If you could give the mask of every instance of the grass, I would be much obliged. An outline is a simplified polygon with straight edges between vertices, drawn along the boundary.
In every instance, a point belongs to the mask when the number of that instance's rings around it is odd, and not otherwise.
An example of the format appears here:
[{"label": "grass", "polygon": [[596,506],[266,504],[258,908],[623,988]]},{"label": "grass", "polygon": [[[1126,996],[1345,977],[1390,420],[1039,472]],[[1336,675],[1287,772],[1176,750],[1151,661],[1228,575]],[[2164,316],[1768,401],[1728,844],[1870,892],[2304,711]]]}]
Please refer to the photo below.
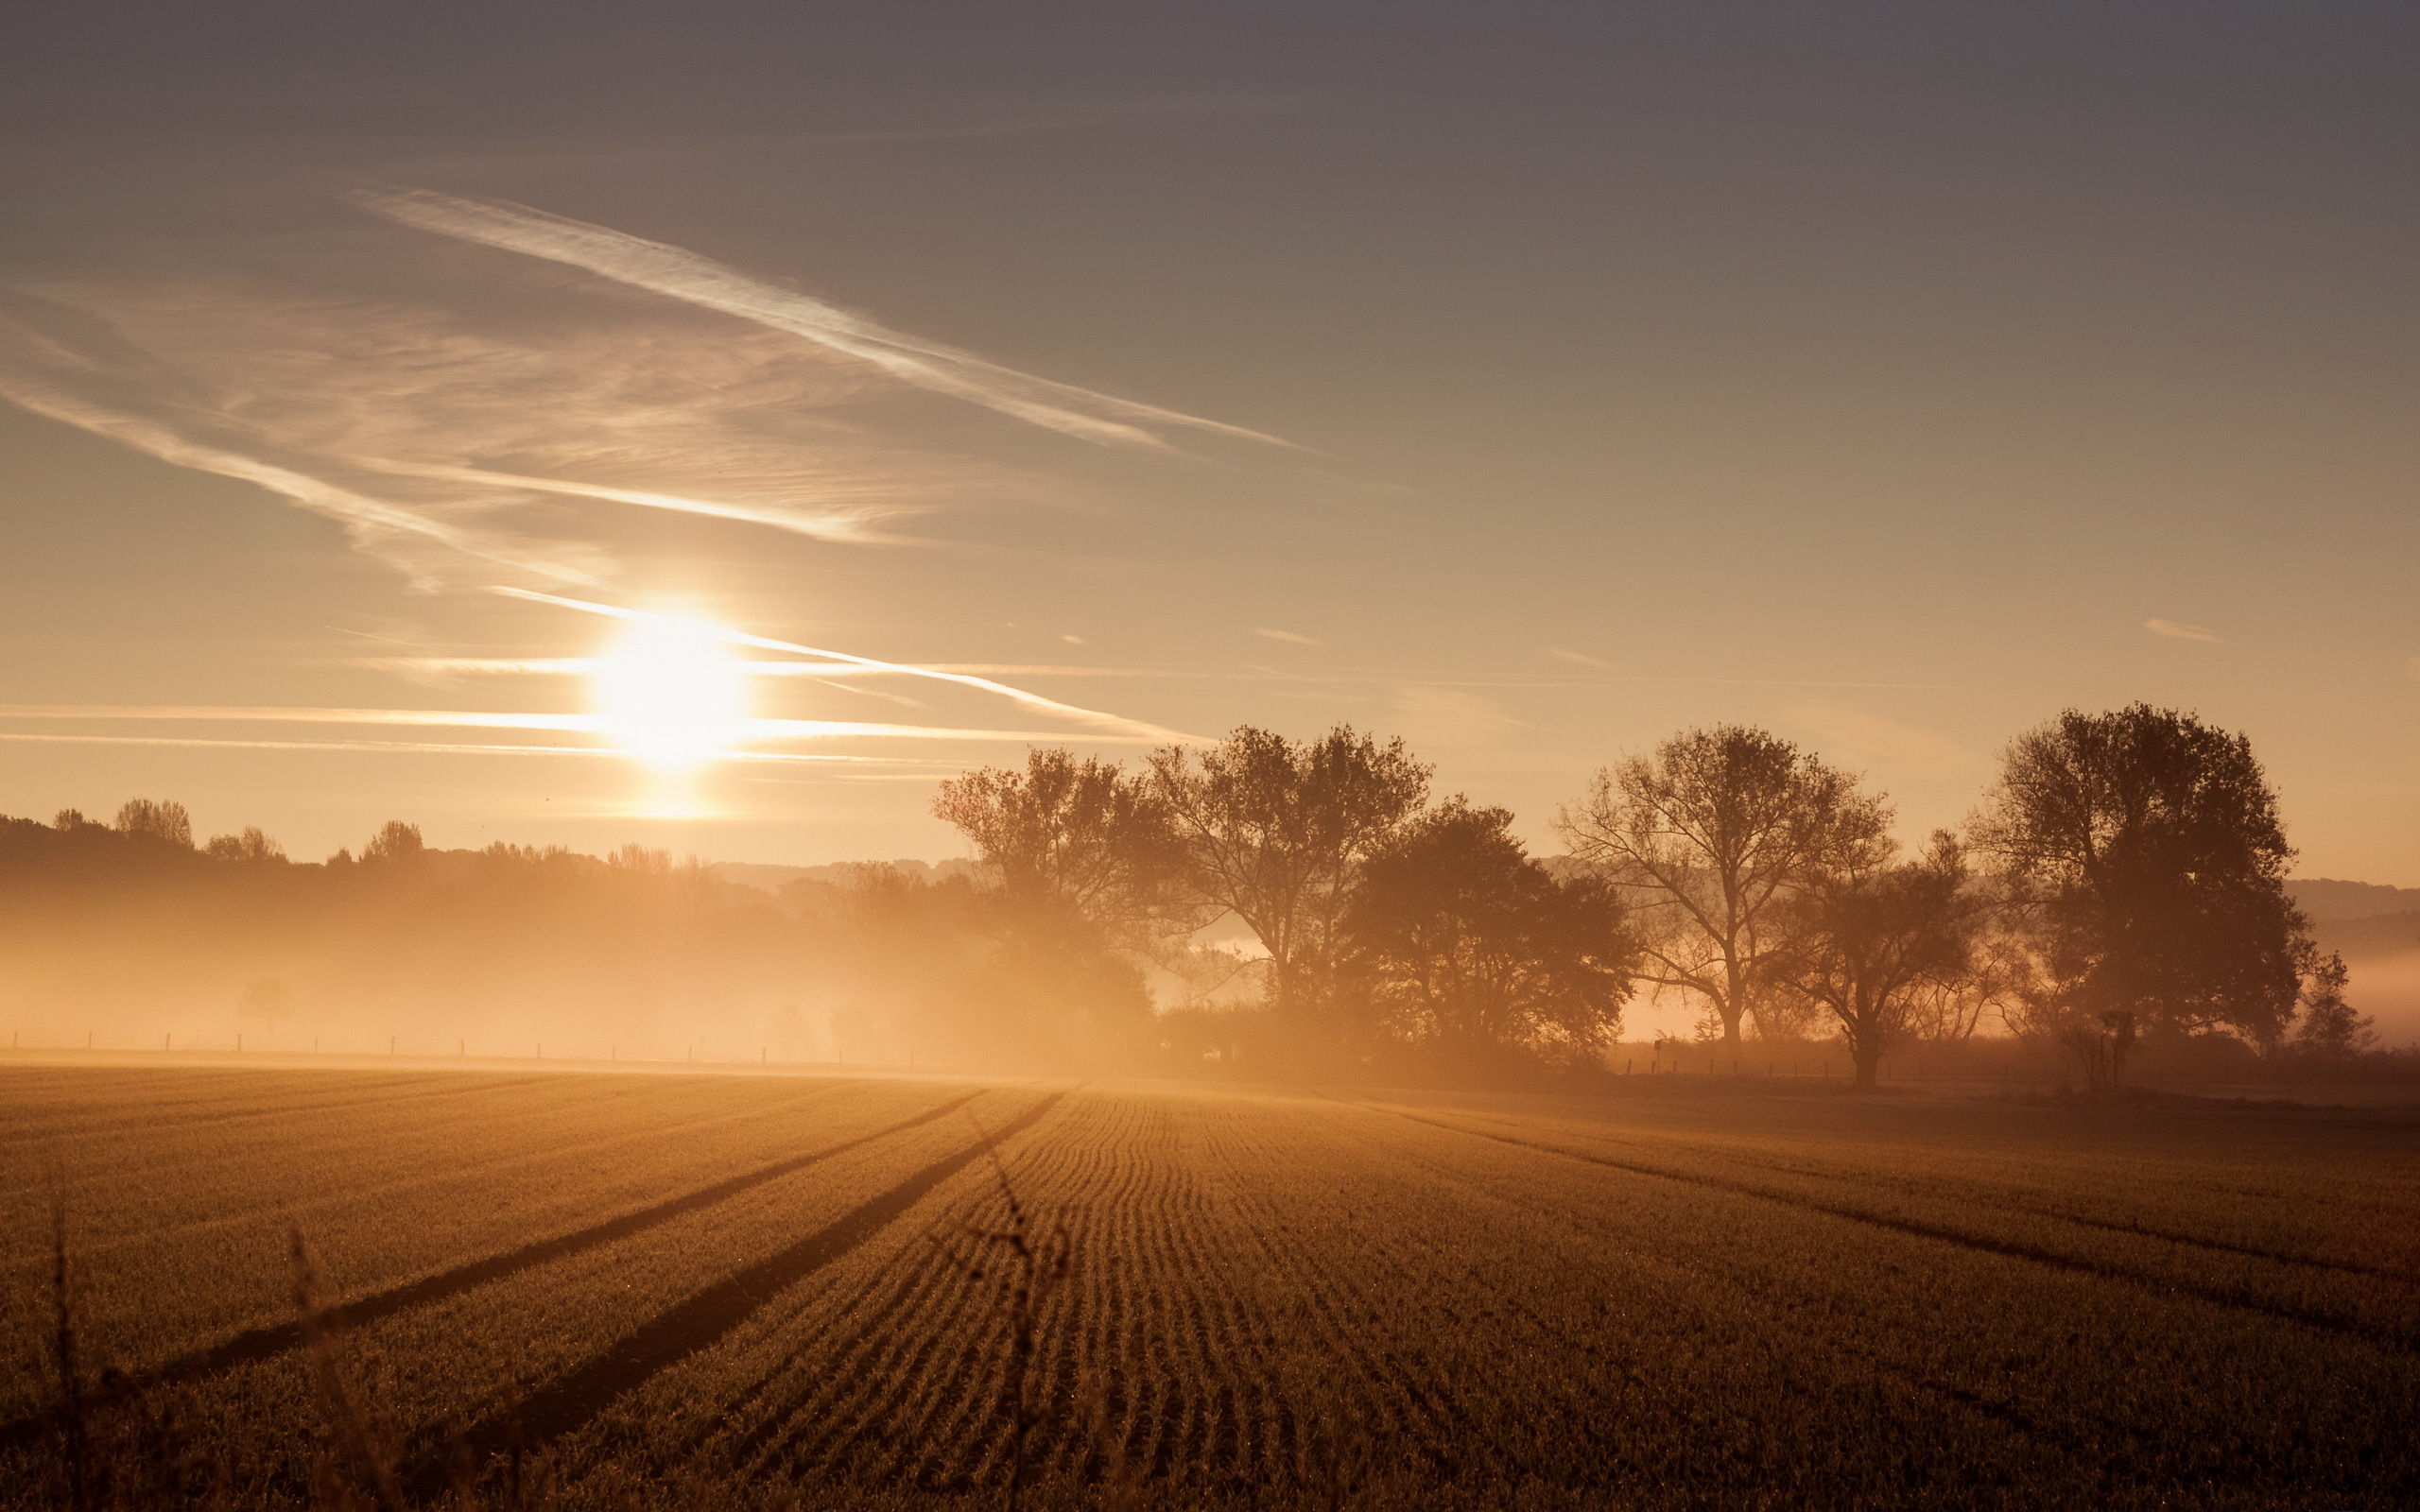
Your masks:
[{"label": "grass", "polygon": [[0,1428],[0,1505],[53,1504],[131,1505],[136,1485],[218,1505],[882,1506],[2395,1506],[2420,1495],[2420,1124],[2410,1112],[2190,1104],[2034,1105],[1985,1096],[1465,1096],[1010,1082],[57,1070],[0,1072],[9,1151],[0,1187],[14,1380]]}]

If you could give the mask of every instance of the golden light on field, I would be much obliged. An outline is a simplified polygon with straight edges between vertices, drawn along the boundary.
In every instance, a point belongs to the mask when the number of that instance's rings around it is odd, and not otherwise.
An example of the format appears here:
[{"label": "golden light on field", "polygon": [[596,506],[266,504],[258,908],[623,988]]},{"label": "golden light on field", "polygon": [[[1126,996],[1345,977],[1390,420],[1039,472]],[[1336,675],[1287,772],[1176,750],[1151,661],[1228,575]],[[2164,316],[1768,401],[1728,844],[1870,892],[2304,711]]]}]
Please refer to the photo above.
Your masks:
[{"label": "golden light on field", "polygon": [[666,616],[652,616],[632,624],[600,659],[593,682],[599,727],[625,751],[663,772],[683,772],[726,753],[744,732],[747,712],[744,669],[717,627],[701,621]]}]

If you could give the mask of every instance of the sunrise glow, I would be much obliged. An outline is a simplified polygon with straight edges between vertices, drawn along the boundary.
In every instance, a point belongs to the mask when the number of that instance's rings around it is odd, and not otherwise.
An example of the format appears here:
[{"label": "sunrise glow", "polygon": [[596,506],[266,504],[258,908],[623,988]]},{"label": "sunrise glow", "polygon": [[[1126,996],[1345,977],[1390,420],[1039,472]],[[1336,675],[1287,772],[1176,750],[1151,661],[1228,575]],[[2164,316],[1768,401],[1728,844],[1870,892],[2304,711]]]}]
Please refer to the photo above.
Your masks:
[{"label": "sunrise glow", "polygon": [[686,771],[726,753],[744,732],[747,712],[744,669],[717,627],[700,620],[653,616],[631,625],[602,655],[593,680],[596,711],[601,728],[622,750],[663,771]]}]

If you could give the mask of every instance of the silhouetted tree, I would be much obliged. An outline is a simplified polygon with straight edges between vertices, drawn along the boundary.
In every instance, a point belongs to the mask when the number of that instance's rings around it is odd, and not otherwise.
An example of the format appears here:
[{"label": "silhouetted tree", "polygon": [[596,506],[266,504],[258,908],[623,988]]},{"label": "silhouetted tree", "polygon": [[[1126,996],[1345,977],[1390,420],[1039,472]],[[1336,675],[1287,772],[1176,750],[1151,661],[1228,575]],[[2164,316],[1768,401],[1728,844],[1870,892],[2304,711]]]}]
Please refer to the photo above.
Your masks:
[{"label": "silhouetted tree", "polygon": [[1150,776],[1128,775],[1117,764],[1077,758],[1065,749],[1035,748],[1023,770],[981,768],[942,782],[932,811],[968,837],[981,861],[995,876],[1012,919],[1027,933],[1080,933],[1108,944],[1142,947],[1171,934],[1190,931],[1203,922],[1201,901],[1188,885],[1185,848],[1157,784]]},{"label": "silhouetted tree", "polygon": [[425,849],[421,833],[416,825],[391,820],[385,824],[364,848],[360,859],[366,863],[401,863],[420,856]]},{"label": "silhouetted tree", "polygon": [[1502,808],[1474,808],[1460,797],[1410,823],[1363,866],[1343,922],[1345,977],[1362,989],[1383,1023],[1407,1038],[1450,1050],[1525,1050],[1567,1056],[1593,1050],[1617,1036],[1639,949],[1623,926],[1621,904],[1610,885],[1592,876],[1559,881],[1529,855],[1510,831],[1512,815]]},{"label": "silhouetted tree", "polygon": [[943,782],[933,810],[967,836],[997,885],[986,895],[988,919],[998,944],[986,982],[995,1006],[1040,1037],[1071,1027],[1097,1040],[1131,1039],[1148,1019],[1150,997],[1139,968],[1122,953],[1156,954],[1165,939],[1200,926],[1204,909],[1186,884],[1184,848],[1154,782],[1092,757],[1080,760],[1064,749],[1035,748],[1023,771],[985,767]]},{"label": "silhouetted tree", "polygon": [[249,863],[283,863],[288,860],[284,848],[257,826],[248,827],[238,834],[224,834],[213,837],[204,848],[205,853],[216,860]]},{"label": "silhouetted tree", "polygon": [[2332,953],[2315,961],[2301,990],[2302,1017],[2294,1035],[2293,1047],[2299,1053],[2323,1061],[2337,1063],[2348,1062],[2376,1047],[2377,1040],[2372,1017],[2359,1014],[2345,998],[2348,971],[2340,954]]},{"label": "silhouetted tree", "polygon": [[1895,865],[1866,865],[1827,872],[1804,885],[1785,904],[1788,944],[1771,958],[1776,984],[1822,1006],[1851,1048],[1857,1087],[1873,1088],[1885,1051],[1912,1032],[1928,1006],[1927,989],[1956,991],[1974,971],[1974,941],[1983,912],[1962,852],[1953,835],[1937,831],[1927,850],[1916,860]]},{"label": "silhouetted tree", "polygon": [[1582,803],[1559,810],[1555,827],[1575,855],[1622,889],[1646,943],[1645,979],[1702,995],[1722,1026],[1722,1044],[1736,1049],[1743,1015],[1771,1030],[1760,996],[1769,958],[1789,941],[1784,907],[1795,892],[1825,875],[1872,868],[1887,853],[1890,811],[1881,799],[1858,791],[1855,779],[1763,730],[1725,726],[1679,733],[1648,756],[1631,756],[1598,773]]},{"label": "silhouetted tree", "polygon": [[1269,952],[1271,999],[1283,1012],[1307,1012],[1323,1003],[1341,918],[1357,868],[1426,804],[1430,769],[1409,755],[1399,738],[1383,745],[1341,724],[1316,741],[1300,744],[1247,725],[1206,751],[1166,747],[1149,758],[1161,795],[1184,842],[1190,881],[1202,897],[1244,919]]},{"label": "silhouetted tree", "polygon": [[2294,1015],[2303,974],[2317,963],[2305,920],[2284,889],[2290,856],[2268,781],[2244,737],[2209,727],[2191,714],[2140,705],[2090,716],[2072,710],[2013,743],[1974,828],[1976,844],[2004,868],[2014,904],[2040,965],[2034,1014],[2069,1042],[2084,1033],[2101,1036],[2112,1077],[2121,1076],[2125,1053],[2146,1030],[2187,1033],[2225,1028],[2264,1048],[2277,1043]]},{"label": "silhouetted tree", "polygon": [[272,1032],[278,1022],[294,1015],[295,1007],[292,992],[283,981],[272,978],[260,978],[248,983],[243,991],[240,1010],[244,1017],[261,1020],[265,1034]]},{"label": "silhouetted tree", "polygon": [[2015,1027],[2033,966],[2021,936],[2014,931],[1993,892],[1989,878],[1977,878],[1972,885],[1979,915],[1975,922],[1973,946],[1967,968],[1952,975],[1920,980],[1911,991],[1906,1029],[1910,1038],[1927,1044],[1945,1045],[1967,1041],[1977,1033],[1987,1015],[1997,1014],[2005,1026]]},{"label": "silhouetted tree", "polygon": [[[120,809],[113,827],[130,837],[149,839],[190,850],[193,845],[192,828],[188,813],[181,803],[136,799],[128,800]],[[81,815],[74,815],[75,819],[80,822]],[[73,810],[60,816],[65,820]],[[61,828],[72,828],[63,822]]]}]

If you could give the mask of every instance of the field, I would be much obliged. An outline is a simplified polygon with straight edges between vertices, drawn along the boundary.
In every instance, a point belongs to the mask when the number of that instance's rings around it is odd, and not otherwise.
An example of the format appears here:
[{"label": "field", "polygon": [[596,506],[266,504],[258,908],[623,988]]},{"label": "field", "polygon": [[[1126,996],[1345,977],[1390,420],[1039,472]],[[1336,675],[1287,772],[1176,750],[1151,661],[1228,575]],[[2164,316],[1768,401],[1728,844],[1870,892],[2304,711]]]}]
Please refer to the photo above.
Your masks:
[{"label": "field", "polygon": [[[1031,1505],[1910,1506],[2394,1506],[2420,1499],[2420,1119],[2409,1110],[2035,1104],[1935,1088],[1878,1095],[1639,1078],[1605,1096],[1558,1098],[1005,1080],[8,1066],[0,1074],[9,1376],[0,1412],[0,1482],[11,1505],[66,1504],[65,1435],[123,1504],[374,1503],[383,1471],[402,1501],[462,1498],[560,1505],[1001,1505],[1022,1440]],[[65,1197],[71,1332],[86,1398],[61,1410],[53,1276],[54,1193]],[[311,1325],[297,1309],[296,1229],[317,1264]]]}]

